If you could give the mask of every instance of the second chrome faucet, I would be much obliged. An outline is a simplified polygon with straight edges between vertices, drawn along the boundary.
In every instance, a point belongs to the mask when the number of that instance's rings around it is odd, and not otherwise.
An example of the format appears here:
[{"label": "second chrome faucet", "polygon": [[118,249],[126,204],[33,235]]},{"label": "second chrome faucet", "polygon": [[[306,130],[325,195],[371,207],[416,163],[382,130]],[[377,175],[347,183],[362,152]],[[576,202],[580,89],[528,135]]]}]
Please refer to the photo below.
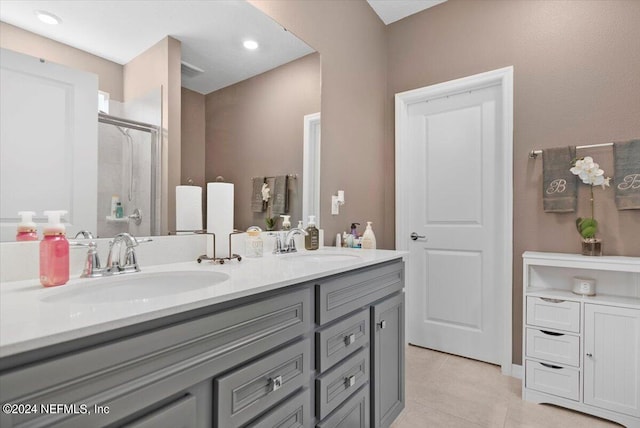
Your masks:
[{"label": "second chrome faucet", "polygon": [[[295,228],[288,231],[270,233],[271,236],[275,236],[276,242],[273,253],[276,254],[285,254],[289,253],[298,252],[295,244],[294,236],[302,234],[306,236],[308,233],[304,230],[299,228]],[[282,235],[286,233],[283,241]]]}]

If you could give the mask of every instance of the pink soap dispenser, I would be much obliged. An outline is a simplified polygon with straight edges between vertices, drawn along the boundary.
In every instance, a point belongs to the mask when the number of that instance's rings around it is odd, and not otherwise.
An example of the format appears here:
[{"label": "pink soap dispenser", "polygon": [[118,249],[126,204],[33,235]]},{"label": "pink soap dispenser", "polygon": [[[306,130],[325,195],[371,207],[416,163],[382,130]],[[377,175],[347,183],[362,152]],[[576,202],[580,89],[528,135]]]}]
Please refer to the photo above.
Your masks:
[{"label": "pink soap dispenser", "polygon": [[17,212],[21,219],[21,220],[17,227],[16,241],[38,241],[37,230],[37,226],[32,219],[36,212],[28,211]]},{"label": "pink soap dispenser", "polygon": [[43,286],[48,287],[62,285],[69,281],[69,244],[65,236],[65,226],[61,222],[61,216],[67,213],[66,211],[45,211],[44,213],[48,218],[48,223],[44,229],[44,237],[40,244],[40,281]]}]

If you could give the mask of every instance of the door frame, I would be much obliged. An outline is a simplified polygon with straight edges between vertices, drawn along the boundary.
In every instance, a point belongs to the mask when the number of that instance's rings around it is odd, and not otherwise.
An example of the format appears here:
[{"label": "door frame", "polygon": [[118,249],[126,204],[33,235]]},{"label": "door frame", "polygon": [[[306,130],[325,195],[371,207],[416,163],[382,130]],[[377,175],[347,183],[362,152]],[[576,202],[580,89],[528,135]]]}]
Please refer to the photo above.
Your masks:
[{"label": "door frame", "polygon": [[497,199],[501,204],[499,211],[502,217],[498,223],[502,225],[501,254],[497,254],[497,260],[505,260],[501,268],[496,274],[500,302],[499,321],[502,326],[502,335],[501,370],[503,374],[512,376],[512,305],[513,283],[512,276],[513,252],[513,101],[513,66],[499,69],[395,94],[395,162],[396,250],[409,251],[409,214],[412,210],[415,199],[403,192],[410,180],[409,169],[403,166],[408,161],[407,146],[410,142],[408,130],[409,119],[408,110],[410,105],[496,85],[501,87],[502,112],[500,133],[502,145],[501,169],[503,186]]}]

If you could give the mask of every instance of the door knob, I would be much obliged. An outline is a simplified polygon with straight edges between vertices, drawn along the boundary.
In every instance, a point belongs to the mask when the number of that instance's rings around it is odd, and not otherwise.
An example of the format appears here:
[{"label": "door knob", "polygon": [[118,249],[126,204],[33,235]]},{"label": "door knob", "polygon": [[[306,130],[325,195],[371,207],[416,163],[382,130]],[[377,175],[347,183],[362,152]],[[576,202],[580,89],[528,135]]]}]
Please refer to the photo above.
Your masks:
[{"label": "door knob", "polygon": [[426,239],[426,236],[422,235],[418,235],[416,232],[412,232],[410,236],[411,239],[415,241],[419,239]]}]

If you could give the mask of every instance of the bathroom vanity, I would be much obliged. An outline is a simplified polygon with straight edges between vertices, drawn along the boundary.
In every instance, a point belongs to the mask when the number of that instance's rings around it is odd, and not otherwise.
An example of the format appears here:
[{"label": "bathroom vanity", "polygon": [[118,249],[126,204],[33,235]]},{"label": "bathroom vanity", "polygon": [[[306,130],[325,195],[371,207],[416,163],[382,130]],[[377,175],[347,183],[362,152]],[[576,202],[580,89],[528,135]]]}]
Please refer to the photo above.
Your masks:
[{"label": "bathroom vanity", "polygon": [[[523,350],[524,359],[523,400],[540,403],[550,403],[615,421],[629,427],[640,427],[640,257],[593,257],[569,254],[525,252],[523,256],[524,261],[523,278],[524,289]],[[583,296],[572,293],[574,278],[583,278],[596,283],[594,296]]]},{"label": "bathroom vanity", "polygon": [[[182,263],[149,270],[149,275],[165,276],[181,286],[175,272],[212,271],[229,276],[213,286],[149,298],[137,295],[131,300],[83,291],[100,283],[69,284],[57,290],[44,290],[22,282],[2,285],[2,309],[19,306],[3,316],[0,367],[0,402],[12,404],[0,416],[2,427],[54,426],[75,427],[100,426],[154,427],[388,427],[404,407],[404,264],[401,252],[378,250],[325,252],[266,257],[223,266]],[[24,324],[13,318],[23,313]],[[122,285],[107,285],[117,291]]]}]

